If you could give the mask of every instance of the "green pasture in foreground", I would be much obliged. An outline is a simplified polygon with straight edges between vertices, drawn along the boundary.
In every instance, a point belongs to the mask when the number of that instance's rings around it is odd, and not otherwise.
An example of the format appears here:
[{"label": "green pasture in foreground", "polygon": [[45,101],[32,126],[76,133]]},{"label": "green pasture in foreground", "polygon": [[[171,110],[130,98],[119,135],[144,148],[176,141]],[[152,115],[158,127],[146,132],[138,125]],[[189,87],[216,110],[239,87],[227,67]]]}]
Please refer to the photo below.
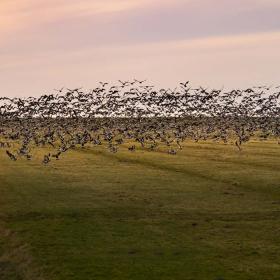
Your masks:
[{"label": "green pasture in foreground", "polygon": [[222,280],[232,279],[265,280],[280,279],[280,147],[274,142],[252,142],[245,145],[242,152],[238,152],[235,146],[212,143],[187,143],[176,157],[160,151],[151,152],[138,150],[130,153],[124,146],[117,154],[112,154],[103,147],[80,149],[69,151],[58,161],[53,161],[47,166],[41,165],[41,159],[46,150],[38,150],[35,154],[35,159],[31,161],[21,160],[12,163],[5,154],[5,149],[0,150],[0,279],[9,280],[41,279],[54,280],[134,279],[163,280],[167,279]]}]

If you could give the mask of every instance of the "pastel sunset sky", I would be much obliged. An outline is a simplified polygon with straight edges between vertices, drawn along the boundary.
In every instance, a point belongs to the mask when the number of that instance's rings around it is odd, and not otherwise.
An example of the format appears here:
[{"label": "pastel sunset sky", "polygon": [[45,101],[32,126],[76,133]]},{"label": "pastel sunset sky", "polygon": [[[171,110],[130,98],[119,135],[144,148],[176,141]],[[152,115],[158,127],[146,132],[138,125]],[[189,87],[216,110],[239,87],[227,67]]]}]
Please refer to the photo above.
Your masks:
[{"label": "pastel sunset sky", "polygon": [[255,85],[271,84],[276,85],[280,84],[280,0],[274,0],[68,0],[0,0],[0,95],[18,96],[39,95],[63,86],[71,88],[82,86],[86,89],[95,87],[99,81],[115,82],[119,79],[124,80],[137,79],[148,79],[150,83],[163,87],[173,87],[182,81],[190,80],[193,84],[219,88],[223,86],[231,88],[245,87]]}]

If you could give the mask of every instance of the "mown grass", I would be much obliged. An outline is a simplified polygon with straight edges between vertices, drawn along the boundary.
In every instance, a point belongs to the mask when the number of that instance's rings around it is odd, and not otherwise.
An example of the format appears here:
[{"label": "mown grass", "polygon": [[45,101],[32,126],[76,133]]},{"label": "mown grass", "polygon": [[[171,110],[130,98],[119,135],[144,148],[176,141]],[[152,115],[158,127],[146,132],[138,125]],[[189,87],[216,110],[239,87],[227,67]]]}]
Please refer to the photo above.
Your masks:
[{"label": "mown grass", "polygon": [[187,143],[182,151],[175,157],[160,151],[152,152],[138,150],[134,153],[130,152],[124,147],[115,155],[101,147],[89,149],[77,149],[65,154],[60,161],[52,161],[48,166],[43,166],[39,159],[45,151],[38,150],[33,161],[22,160],[15,162],[10,161],[3,151],[0,151],[0,218],[0,279],[48,279],[52,280],[121,279],[220,279],[280,279],[280,150],[277,143],[268,142],[252,142],[246,145],[240,154],[233,146],[213,143]]}]

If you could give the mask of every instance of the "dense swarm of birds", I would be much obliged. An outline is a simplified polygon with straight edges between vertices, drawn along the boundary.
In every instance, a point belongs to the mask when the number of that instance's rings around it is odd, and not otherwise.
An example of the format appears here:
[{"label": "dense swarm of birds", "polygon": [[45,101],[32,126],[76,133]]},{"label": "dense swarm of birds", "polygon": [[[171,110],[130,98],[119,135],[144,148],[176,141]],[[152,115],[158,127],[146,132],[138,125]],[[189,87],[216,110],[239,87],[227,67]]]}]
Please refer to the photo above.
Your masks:
[{"label": "dense swarm of birds", "polygon": [[132,80],[134,81],[119,81],[116,85],[100,82],[98,86],[92,90],[86,92],[81,88],[72,89],[62,88],[57,90],[52,94],[43,95],[39,97],[18,98],[0,97],[0,149],[4,150],[9,158],[14,162],[20,158],[32,159],[32,148],[48,146],[53,151],[44,155],[42,161],[46,165],[52,160],[58,160],[62,154],[73,148],[103,146],[111,152],[116,153],[122,144],[132,153],[138,149],[157,150],[161,146],[165,146],[166,152],[171,155],[176,155],[183,147],[182,143],[188,140],[197,142],[208,140],[221,141],[225,143],[233,143],[238,151],[242,151],[242,145],[247,142],[253,137],[264,140],[271,138],[280,143],[280,87],[264,86],[231,90],[200,88],[192,88],[188,82],[180,83],[176,89],[157,89],[153,86],[147,85],[146,81]]}]

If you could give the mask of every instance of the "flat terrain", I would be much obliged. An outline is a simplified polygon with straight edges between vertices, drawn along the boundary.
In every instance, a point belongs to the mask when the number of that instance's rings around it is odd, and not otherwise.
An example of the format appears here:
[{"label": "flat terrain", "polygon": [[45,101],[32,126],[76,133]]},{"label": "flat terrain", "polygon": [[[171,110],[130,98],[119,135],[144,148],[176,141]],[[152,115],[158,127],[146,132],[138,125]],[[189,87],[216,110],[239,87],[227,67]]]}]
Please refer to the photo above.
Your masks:
[{"label": "flat terrain", "polygon": [[4,149],[0,150],[0,279],[7,280],[45,279],[50,280],[134,279],[164,280],[166,279],[199,280],[259,279],[264,280],[280,279],[280,147],[273,141],[247,143],[241,153],[234,146],[214,143],[187,143],[182,151],[175,156],[159,151],[155,152],[143,151],[129,152],[124,146],[117,154],[112,154],[103,147],[88,149],[77,149],[67,153],[58,161],[53,160],[47,167],[41,164],[43,149],[36,151],[34,161],[20,160],[12,163],[6,155]]}]

